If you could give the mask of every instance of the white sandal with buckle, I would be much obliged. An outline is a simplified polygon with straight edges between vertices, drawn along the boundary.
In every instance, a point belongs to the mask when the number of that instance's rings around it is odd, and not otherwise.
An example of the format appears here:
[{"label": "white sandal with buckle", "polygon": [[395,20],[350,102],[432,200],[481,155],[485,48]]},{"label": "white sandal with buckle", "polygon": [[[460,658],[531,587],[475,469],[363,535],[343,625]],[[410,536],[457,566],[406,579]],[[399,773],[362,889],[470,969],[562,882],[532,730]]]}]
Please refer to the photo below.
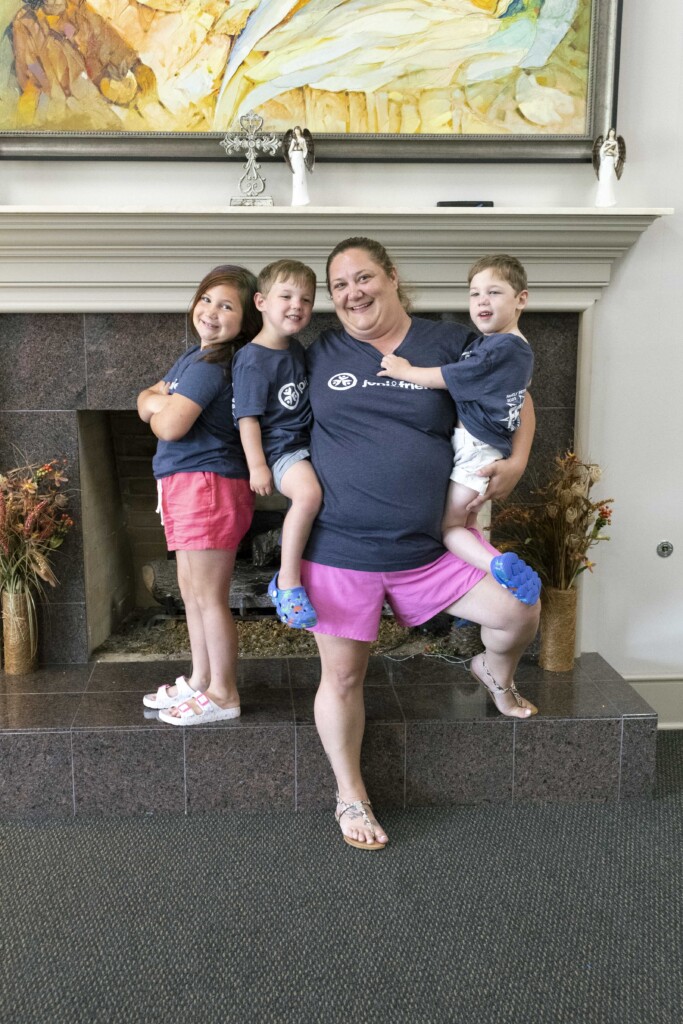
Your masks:
[{"label": "white sandal with buckle", "polygon": [[219,721],[234,719],[240,716],[241,712],[240,706],[225,708],[220,707],[204,693],[198,693],[192,699],[196,709],[187,701],[174,706],[179,715],[173,715],[170,710],[163,710],[159,712],[159,719],[168,724],[185,726],[192,725],[203,725]]},{"label": "white sandal with buckle", "polygon": [[[173,684],[166,684],[159,687],[156,693],[143,696],[143,706],[157,710],[166,709],[175,706],[184,699],[196,696],[197,692],[190,686],[185,676],[181,676],[177,678]],[[168,692],[172,686],[176,687],[177,693],[171,696]]]}]

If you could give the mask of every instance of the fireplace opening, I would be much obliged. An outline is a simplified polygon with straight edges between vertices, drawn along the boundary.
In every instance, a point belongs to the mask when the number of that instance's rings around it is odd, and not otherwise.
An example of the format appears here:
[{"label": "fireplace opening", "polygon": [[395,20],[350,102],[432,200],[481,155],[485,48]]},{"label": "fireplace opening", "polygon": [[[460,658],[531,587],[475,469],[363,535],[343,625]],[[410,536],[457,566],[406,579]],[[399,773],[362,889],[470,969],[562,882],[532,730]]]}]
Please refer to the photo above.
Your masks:
[{"label": "fireplace opening", "polygon": [[[175,556],[167,551],[163,528],[156,510],[157,492],[151,464],[157,441],[134,411],[98,412],[89,411],[79,414],[79,436],[88,644],[92,652],[108,641],[108,649],[114,647],[117,633],[129,631],[132,623],[151,627],[166,620],[184,621],[184,608],[177,581]],[[279,562],[279,537],[288,501],[278,493],[267,498],[257,497],[253,523],[238,550],[229,598],[231,610],[241,619],[272,618],[275,613],[266,590]],[[155,637],[149,636],[151,650]]]}]

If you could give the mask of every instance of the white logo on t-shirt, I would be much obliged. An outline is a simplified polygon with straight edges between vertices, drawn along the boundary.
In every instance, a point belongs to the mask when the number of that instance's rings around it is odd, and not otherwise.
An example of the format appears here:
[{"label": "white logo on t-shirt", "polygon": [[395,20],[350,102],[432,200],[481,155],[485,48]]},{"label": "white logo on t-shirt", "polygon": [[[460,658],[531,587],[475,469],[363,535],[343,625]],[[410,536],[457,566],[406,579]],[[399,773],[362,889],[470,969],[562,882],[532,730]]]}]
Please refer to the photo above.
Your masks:
[{"label": "white logo on t-shirt", "polygon": [[286,409],[291,410],[295,409],[299,402],[300,395],[298,390],[296,384],[292,382],[282,386],[278,393],[278,398],[280,402]]},{"label": "white logo on t-shirt", "polygon": [[347,390],[353,387],[357,384],[357,378],[352,373],[342,372],[335,375],[329,379],[328,386],[332,389],[342,391]]}]

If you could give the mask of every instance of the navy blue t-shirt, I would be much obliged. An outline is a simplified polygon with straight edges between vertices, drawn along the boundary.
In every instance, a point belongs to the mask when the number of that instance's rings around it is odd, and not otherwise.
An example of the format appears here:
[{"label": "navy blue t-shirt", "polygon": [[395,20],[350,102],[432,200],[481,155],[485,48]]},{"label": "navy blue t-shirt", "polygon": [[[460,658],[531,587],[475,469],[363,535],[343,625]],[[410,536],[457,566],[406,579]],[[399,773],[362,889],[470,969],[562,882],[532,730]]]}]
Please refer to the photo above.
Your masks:
[{"label": "navy blue t-shirt", "polygon": [[312,415],[310,405],[304,351],[297,339],[290,339],[288,349],[271,349],[259,344],[249,343],[236,354],[233,364],[234,415],[236,421],[243,417],[256,417],[260,419],[262,444],[267,463],[270,467],[283,455],[309,446]]},{"label": "navy blue t-shirt", "polygon": [[157,479],[181,472],[214,472],[224,477],[248,479],[249,473],[237,430],[232,420],[232,386],[225,373],[223,366],[202,360],[200,346],[195,345],[182,355],[163,379],[171,384],[170,393],[184,396],[201,406],[202,412],[184,437],[176,441],[159,440],[153,462],[153,472]]},{"label": "navy blue t-shirt", "polygon": [[[332,566],[369,571],[393,571],[417,568],[442,556],[441,523],[453,457],[451,435],[456,419],[454,403],[446,390],[429,389],[393,379],[377,377],[382,356],[372,345],[356,340],[341,328],[325,331],[307,352],[313,422],[311,452],[313,465],[323,487],[324,501],[305,552],[306,559]],[[413,318],[408,333],[396,352],[418,366],[443,366],[458,360],[472,333],[462,324]]]},{"label": "navy blue t-shirt", "polygon": [[444,379],[451,395],[456,402],[459,419],[470,433],[479,440],[494,446],[507,458],[512,451],[512,435],[520,424],[520,412],[533,371],[533,355],[530,345],[521,337],[514,334],[494,334],[476,337],[463,353],[459,361],[442,367]]}]

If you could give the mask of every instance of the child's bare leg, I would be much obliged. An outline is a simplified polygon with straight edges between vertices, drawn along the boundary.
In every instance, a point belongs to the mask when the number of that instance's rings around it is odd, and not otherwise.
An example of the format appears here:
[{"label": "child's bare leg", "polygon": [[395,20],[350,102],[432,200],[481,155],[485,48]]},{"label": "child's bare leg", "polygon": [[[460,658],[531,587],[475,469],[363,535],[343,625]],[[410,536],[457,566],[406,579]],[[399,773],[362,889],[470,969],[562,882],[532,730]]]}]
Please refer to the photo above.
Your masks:
[{"label": "child's bare leg", "polygon": [[[176,551],[176,559],[178,580],[185,610],[192,660],[192,672],[187,681],[192,688],[197,691],[205,691],[210,683],[210,667],[201,614],[194,592],[189,560],[189,551]],[[173,688],[168,695],[173,696]]]},{"label": "child's bare leg", "polygon": [[467,528],[476,525],[476,514],[467,512],[467,506],[479,493],[459,482],[450,481],[444,516],[442,522],[442,535],[444,546],[458,557],[482,571],[489,572],[492,555],[490,551],[482,545],[477,536]]},{"label": "child's bare leg", "polygon": [[[209,688],[211,672],[201,613],[193,590],[189,552],[178,550],[176,554],[177,577],[183,602],[188,630],[192,665],[191,675],[185,677],[190,687],[197,692],[204,692]],[[174,683],[166,688],[169,697],[179,696]]]},{"label": "child's bare leg", "polygon": [[322,501],[322,490],[309,460],[301,460],[288,469],[281,482],[280,490],[292,503],[284,519],[281,543],[281,561],[277,586],[281,589],[289,589],[301,586],[300,565],[303,552]]},{"label": "child's bare leg", "polygon": [[[239,706],[239,697],[236,684],[237,668],[237,632],[228,604],[229,589],[235,558],[235,552],[226,550],[185,551],[187,573],[192,586],[204,639],[204,649],[209,667],[210,685],[206,693],[218,705],[225,708]],[[177,715],[177,709],[171,709],[170,714]],[[188,703],[193,706],[193,700],[189,699]]]}]

